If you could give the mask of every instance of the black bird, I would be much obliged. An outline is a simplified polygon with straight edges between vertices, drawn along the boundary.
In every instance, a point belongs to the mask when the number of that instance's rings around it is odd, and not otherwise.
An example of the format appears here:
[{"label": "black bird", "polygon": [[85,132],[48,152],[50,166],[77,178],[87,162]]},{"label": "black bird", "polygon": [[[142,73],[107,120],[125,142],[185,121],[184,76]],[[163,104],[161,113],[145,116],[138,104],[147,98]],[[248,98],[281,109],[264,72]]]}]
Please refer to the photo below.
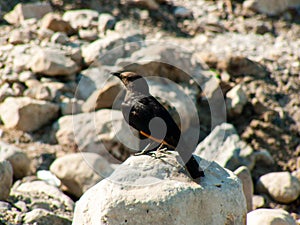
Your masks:
[{"label": "black bird", "polygon": [[177,125],[169,113],[149,92],[149,88],[147,82],[142,76],[132,72],[123,71],[121,72],[113,72],[111,74],[121,79],[127,90],[125,98],[121,106],[121,108],[125,121],[132,127],[139,131],[139,134],[156,142],[167,147],[173,149],[177,150],[185,165],[185,167],[193,179],[205,176],[204,173],[201,169],[198,163],[182,139],[180,139],[181,135],[181,132]]}]

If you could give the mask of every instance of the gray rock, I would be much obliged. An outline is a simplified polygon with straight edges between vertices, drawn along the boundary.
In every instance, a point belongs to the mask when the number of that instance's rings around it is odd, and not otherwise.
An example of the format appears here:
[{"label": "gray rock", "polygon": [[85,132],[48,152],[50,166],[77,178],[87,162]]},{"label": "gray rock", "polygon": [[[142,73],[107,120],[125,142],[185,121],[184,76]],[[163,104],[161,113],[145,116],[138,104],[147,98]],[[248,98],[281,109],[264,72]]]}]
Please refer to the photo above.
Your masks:
[{"label": "gray rock", "polygon": [[71,223],[70,219],[64,218],[56,214],[44,209],[33,209],[32,211],[25,213],[23,220],[24,223],[27,224],[34,224],[53,225],[70,225]]},{"label": "gray rock", "polygon": [[234,171],[234,172],[237,176],[242,182],[243,186],[243,191],[246,199],[247,207],[248,212],[252,211],[252,204],[253,194],[254,188],[252,179],[251,174],[248,168],[244,166],[242,166],[240,167]]},{"label": "gray rock", "polygon": [[76,97],[85,100],[87,100],[93,92],[104,88],[107,83],[114,80],[116,81],[115,77],[111,76],[110,73],[112,71],[118,71],[112,67],[106,67],[104,66],[99,68],[97,67],[92,67],[85,70],[81,71],[81,78],[76,90]]},{"label": "gray rock", "polygon": [[75,153],[66,155],[55,160],[50,167],[50,171],[58,177],[61,181],[68,189],[68,191],[77,197],[80,197],[84,192],[97,183],[101,180],[109,176],[113,171],[107,160],[95,153],[81,152],[83,153]]},{"label": "gray rock", "polygon": [[233,125],[227,123],[223,123],[215,128],[196,148],[195,153],[196,154],[206,159],[211,161],[215,161],[222,166],[227,168],[233,171],[234,170],[243,165],[248,167],[251,170],[254,166],[253,149],[243,141],[239,137]]},{"label": "gray rock", "polygon": [[79,68],[75,62],[68,57],[66,57],[62,51],[46,48],[45,49],[41,49],[37,51],[35,55],[33,56],[32,61],[30,66],[31,70],[35,73],[40,73],[51,76],[66,75],[72,75],[77,72]]},{"label": "gray rock", "polygon": [[184,7],[180,6],[178,7],[176,7],[174,11],[174,13],[175,17],[182,18],[188,18],[192,16],[192,11]]},{"label": "gray rock", "polygon": [[205,170],[205,177],[198,181],[193,181],[184,173],[177,172],[182,166],[178,162],[173,154],[165,156],[164,160],[146,156],[135,156],[128,159],[121,165],[120,165],[110,177],[100,182],[86,192],[77,203],[74,214],[73,225],[82,224],[90,224],[90,221],[97,221],[101,223],[114,224],[199,224],[199,218],[201,218],[201,224],[244,224],[247,210],[244,196],[242,192],[242,185],[233,173],[224,169],[215,163],[211,163],[209,167]]},{"label": "gray rock", "polygon": [[1,160],[0,163],[0,191],[1,189],[0,196],[0,201],[5,201],[9,197],[10,189],[12,185],[13,179],[13,170],[11,165],[8,161],[4,160]]},{"label": "gray rock", "polygon": [[300,182],[297,178],[293,176],[288,172],[273,172],[264,175],[260,177],[256,185],[256,190],[260,193],[264,193],[268,194],[275,200],[279,202],[287,204],[292,202],[298,198],[300,194]]},{"label": "gray rock", "polygon": [[289,213],[282,209],[257,209],[247,214],[247,225],[255,225],[259,224],[264,225],[296,225],[296,221],[293,218]]},{"label": "gray rock", "polygon": [[85,28],[90,28],[96,24],[97,24],[97,22],[99,14],[97,11],[87,9],[83,9],[81,10],[70,10],[65,12],[63,16],[63,20],[68,21],[74,29]]},{"label": "gray rock", "polygon": [[[184,87],[184,84],[177,84],[167,79],[162,78],[158,77],[149,77],[147,80],[151,94],[157,98],[168,110],[177,124],[180,125],[181,131],[187,131],[191,126],[200,127],[198,118],[197,107],[196,109],[197,102],[196,102],[198,90],[191,87],[189,89]],[[198,134],[196,131],[194,134],[194,138],[198,139],[199,134],[200,130],[198,130]],[[195,148],[198,140],[194,140]],[[193,142],[192,138],[190,141]]]},{"label": "gray rock", "polygon": [[296,8],[300,6],[300,1],[298,0],[287,0],[283,1],[277,0],[248,0],[243,2],[243,8],[248,9],[249,9],[262,13],[270,15],[278,15],[286,10],[290,8]]},{"label": "gray rock", "polygon": [[38,82],[37,81],[37,85],[32,85],[31,87],[27,88],[25,92],[24,91],[24,96],[25,96],[39,100],[51,101],[53,100],[53,96],[51,95],[51,91],[49,87],[45,86]]},{"label": "gray rock", "polygon": [[50,185],[43,181],[35,180],[37,181],[17,182],[13,185],[11,191],[11,195],[16,197],[29,198],[31,201],[31,206],[35,205],[35,208],[39,208],[40,206],[43,208],[47,208],[53,212],[61,213],[64,212],[73,212],[74,203],[67,195],[63,194],[61,190],[56,187]]},{"label": "gray rock", "polygon": [[234,87],[228,92],[226,94],[226,104],[228,113],[230,116],[239,115],[242,113],[244,107],[248,101],[246,94],[243,90],[242,85],[239,84]]},{"label": "gray rock", "polygon": [[12,167],[13,171],[13,175],[16,179],[20,179],[27,175],[29,173],[30,169],[30,164],[31,162],[27,155],[22,150],[17,147],[10,144],[4,142],[0,142],[0,160],[5,160],[9,161]]},{"label": "gray rock", "polygon": [[107,83],[104,87],[93,92],[90,96],[84,103],[82,106],[82,111],[85,112],[90,112],[95,111],[99,109],[106,108],[112,108],[117,97],[123,89],[123,86],[119,83],[121,82],[110,81],[112,82],[107,82]]},{"label": "gray rock", "polygon": [[65,115],[78,114],[82,112],[82,108],[83,102],[82,100],[79,100],[75,98],[69,98],[65,97],[61,100],[60,105],[60,107],[62,115]]},{"label": "gray rock", "polygon": [[89,65],[94,62],[94,63],[102,65],[113,65],[116,61],[119,58],[123,57],[125,54],[124,44],[125,42],[124,38],[119,34],[117,33],[112,33],[101,39],[99,39],[86,46],[82,46],[82,55],[84,59],[85,62]]},{"label": "gray rock", "polygon": [[25,4],[19,3],[14,8],[14,9],[5,15],[4,14],[4,19],[9,23],[11,24],[18,25],[25,20],[32,18],[39,19],[40,19],[45,15],[50,12],[52,12],[52,9],[49,3],[29,3]]},{"label": "gray rock", "polygon": [[108,13],[102,13],[99,15],[98,22],[98,31],[102,33],[104,33],[106,30],[113,29],[115,25],[116,21],[115,17]]},{"label": "gray rock", "polygon": [[112,162],[116,162],[116,160],[123,160],[127,158],[130,152],[134,152],[138,151],[139,139],[133,135],[131,130],[124,120],[122,113],[118,110],[112,110],[105,109],[90,113],[85,113],[69,116],[62,116],[55,125],[57,127],[56,138],[59,144],[67,144],[68,145],[76,143],[80,151],[97,153],[103,156]]},{"label": "gray rock", "polygon": [[5,127],[17,129],[25,131],[33,131],[38,129],[49,122],[57,117],[59,108],[57,105],[46,101],[32,99],[28,97],[20,97],[16,98],[10,97],[5,99],[5,100],[0,106],[0,115]]}]

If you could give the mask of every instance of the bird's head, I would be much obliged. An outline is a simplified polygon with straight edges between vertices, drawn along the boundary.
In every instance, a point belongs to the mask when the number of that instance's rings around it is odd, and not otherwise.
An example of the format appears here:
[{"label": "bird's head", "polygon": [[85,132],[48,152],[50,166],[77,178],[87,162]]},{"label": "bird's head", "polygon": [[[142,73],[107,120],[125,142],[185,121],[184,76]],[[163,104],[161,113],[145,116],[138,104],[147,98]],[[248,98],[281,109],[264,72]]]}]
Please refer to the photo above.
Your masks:
[{"label": "bird's head", "polygon": [[144,78],[144,77],[136,73],[127,71],[121,71],[119,72],[112,72],[111,74],[114,76],[118,77],[123,83],[128,90],[133,91],[140,92],[145,94],[149,94],[149,88],[147,82]]}]

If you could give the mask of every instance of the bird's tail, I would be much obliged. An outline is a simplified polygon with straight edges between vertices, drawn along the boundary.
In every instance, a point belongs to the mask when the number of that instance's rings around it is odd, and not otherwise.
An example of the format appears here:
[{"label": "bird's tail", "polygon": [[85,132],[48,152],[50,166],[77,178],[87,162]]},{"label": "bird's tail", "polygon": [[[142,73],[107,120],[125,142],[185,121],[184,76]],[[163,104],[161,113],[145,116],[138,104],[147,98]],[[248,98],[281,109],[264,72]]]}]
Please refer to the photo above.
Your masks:
[{"label": "bird's tail", "polygon": [[185,164],[184,166],[192,178],[195,179],[202,177],[204,177],[204,172],[201,168],[198,162],[195,157],[190,150],[191,148],[188,147],[184,142],[180,142],[176,149],[179,154],[179,155]]}]

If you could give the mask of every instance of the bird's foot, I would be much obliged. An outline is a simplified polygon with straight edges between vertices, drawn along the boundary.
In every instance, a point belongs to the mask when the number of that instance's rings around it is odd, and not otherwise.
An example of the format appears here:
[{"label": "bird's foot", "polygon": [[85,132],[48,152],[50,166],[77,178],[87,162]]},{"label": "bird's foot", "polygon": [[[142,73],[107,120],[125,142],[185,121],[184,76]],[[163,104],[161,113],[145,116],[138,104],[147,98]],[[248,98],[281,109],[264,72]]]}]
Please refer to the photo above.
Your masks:
[{"label": "bird's foot", "polygon": [[157,150],[150,153],[150,156],[154,157],[156,159],[160,159],[166,157],[166,155],[171,154],[168,150],[167,148],[160,149],[160,148],[158,149]]},{"label": "bird's foot", "polygon": [[153,151],[154,150],[149,149],[151,150],[147,149],[145,149],[140,152],[135,153],[134,155],[137,156],[143,155],[147,155]]},{"label": "bird's foot", "polygon": [[147,145],[141,152],[138,152],[134,154],[135,156],[146,155],[150,152],[154,150],[150,149],[152,143],[150,143],[148,144]]}]

